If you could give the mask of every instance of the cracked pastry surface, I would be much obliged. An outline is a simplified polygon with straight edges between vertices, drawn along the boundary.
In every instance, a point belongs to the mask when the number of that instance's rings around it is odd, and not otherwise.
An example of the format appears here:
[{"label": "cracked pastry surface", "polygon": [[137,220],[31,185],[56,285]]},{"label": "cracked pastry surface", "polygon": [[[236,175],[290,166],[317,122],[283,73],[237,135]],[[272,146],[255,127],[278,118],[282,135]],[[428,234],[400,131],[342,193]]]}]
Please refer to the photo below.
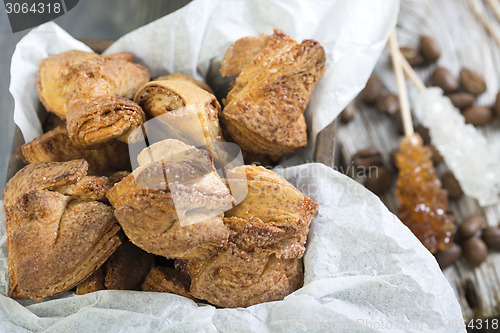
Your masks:
[{"label": "cracked pastry surface", "polygon": [[4,190],[4,205],[6,217],[6,230],[9,255],[9,295],[14,298],[27,298],[38,300],[70,289],[85,279],[102,265],[121,243],[121,237],[118,233],[120,229],[113,214],[113,209],[102,202],[110,185],[106,177],[86,176],[88,165],[83,159],[66,162],[41,162],[30,164],[19,171],[7,184]]},{"label": "cracked pastry surface", "polygon": [[225,185],[215,171],[210,155],[205,151],[196,149],[177,140],[169,139],[155,144],[144,151],[144,155],[154,158],[150,161],[139,158],[142,165],[118,183],[108,192],[107,196],[115,210],[115,215],[128,238],[136,245],[148,252],[171,258],[209,258],[226,243],[229,236],[229,229],[223,224],[223,212],[232,207],[233,199]]},{"label": "cracked pastry surface", "polygon": [[251,38],[246,37],[236,42],[227,51],[222,62],[221,73],[225,75],[238,75],[231,90],[223,102],[225,106],[222,112],[222,122],[233,139],[246,152],[265,155],[274,160],[278,159],[307,144],[307,133],[305,120],[303,114],[315,86],[324,73],[326,57],[323,47],[315,40],[304,40],[300,44],[275,28],[273,35],[267,39],[265,35]]},{"label": "cracked pastry surface", "polygon": [[75,145],[85,148],[92,148],[112,139],[117,139],[127,142],[128,134],[136,127],[145,121],[145,116],[141,108],[130,99],[139,88],[150,79],[149,72],[143,66],[133,63],[133,54],[125,52],[102,56],[94,53],[73,50],[47,57],[40,62],[37,84],[37,89],[40,100],[47,110],[66,120],[69,137]]}]

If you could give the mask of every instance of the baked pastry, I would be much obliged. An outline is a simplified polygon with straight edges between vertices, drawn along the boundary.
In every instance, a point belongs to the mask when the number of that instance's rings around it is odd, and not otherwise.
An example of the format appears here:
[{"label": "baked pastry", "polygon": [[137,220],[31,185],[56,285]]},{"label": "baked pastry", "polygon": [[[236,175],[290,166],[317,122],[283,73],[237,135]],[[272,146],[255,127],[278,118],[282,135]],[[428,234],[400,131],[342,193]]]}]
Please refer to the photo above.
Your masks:
[{"label": "baked pastry", "polygon": [[6,185],[3,195],[5,214],[9,269],[9,295],[14,298],[28,298],[37,300],[69,290],[87,278],[103,264],[121,243],[120,229],[116,222],[112,208],[102,202],[110,186],[108,179],[104,177],[86,176],[88,165],[83,159],[66,162],[42,162],[29,164],[18,172]]},{"label": "baked pastry", "polygon": [[246,173],[248,192],[244,200],[231,209],[225,212],[225,224],[233,231],[230,240],[246,251],[252,251],[257,247],[280,258],[301,258],[305,251],[305,244],[310,224],[318,209],[318,204],[313,200],[301,192],[283,178],[270,170],[259,166],[251,165],[245,165],[234,168],[227,174],[230,179],[234,174],[238,181],[241,172]]},{"label": "baked pastry", "polygon": [[69,136],[72,142],[78,146],[85,148],[95,147],[104,142],[116,139],[126,142],[129,134],[133,129],[145,121],[144,113],[138,105],[130,100],[139,87],[149,81],[150,77],[147,69],[140,65],[132,63],[133,54],[124,52],[106,56],[75,50],[53,55],[41,61],[37,81],[37,88],[39,97],[46,109],[67,120],[67,127]]},{"label": "baked pastry", "polygon": [[140,289],[142,281],[154,265],[154,255],[148,253],[129,242],[124,242],[112,255],[105,264],[105,272],[106,270],[104,285],[106,289],[129,290],[136,290]]},{"label": "baked pastry", "polygon": [[272,255],[265,254],[258,248],[252,252],[241,250],[236,244],[229,242],[227,246],[214,257],[207,260],[176,260],[176,267],[190,276],[191,280],[189,294],[194,297],[205,300],[216,306],[225,307],[245,307],[260,303],[281,300],[286,296],[299,288],[303,283],[302,260],[298,258],[290,259],[279,259]]},{"label": "baked pastry", "polygon": [[[201,88],[197,84],[176,74],[177,78],[150,82],[141,87],[135,96],[134,101],[140,105],[149,118],[155,118],[155,127],[160,127],[160,133],[153,135],[162,139],[172,138],[180,140],[188,144],[198,147],[206,146],[215,159],[225,159],[225,152],[222,145],[224,141],[220,127],[218,115],[220,111],[220,105],[214,95]],[[152,130],[153,126],[149,126],[148,131]]]},{"label": "baked pastry", "polygon": [[179,271],[169,267],[155,266],[146,277],[142,285],[142,291],[171,293],[193,299],[189,292],[190,279],[187,275]]},{"label": "baked pastry", "polygon": [[213,257],[207,260],[176,260],[176,267],[188,274],[191,280],[189,292],[193,297],[205,300],[215,305],[223,307],[244,307],[263,302],[279,300],[300,287],[303,282],[302,262],[309,225],[318,208],[317,203],[302,193],[281,177],[269,170],[260,166],[239,166],[228,173],[228,178],[233,173],[245,172],[247,176],[248,193],[245,199],[225,214],[224,222],[231,231],[228,243]]},{"label": "baked pastry", "polygon": [[98,269],[76,287],[76,295],[82,295],[94,292],[101,290],[105,290],[104,282],[105,276],[104,266],[102,266]]},{"label": "baked pastry", "polygon": [[[231,90],[223,101],[224,106],[221,119],[227,131],[242,150],[256,154],[264,154],[275,161],[307,144],[307,133],[305,120],[303,114],[314,88],[324,73],[326,56],[323,47],[315,40],[305,40],[299,44],[279,30],[274,30],[273,34],[268,40],[264,35],[252,40],[246,38],[235,43],[226,53],[221,65],[221,74],[226,75],[238,75]],[[242,51],[246,44],[250,44],[248,52]]]},{"label": "baked pastry", "polygon": [[113,140],[105,144],[100,149],[83,149],[72,143],[69,139],[66,128],[59,126],[28,143],[22,145],[19,149],[19,156],[26,164],[38,162],[60,162],[69,161],[77,159],[84,159],[89,163],[88,172],[89,175],[109,175],[115,172],[125,170],[130,170],[130,164],[128,148],[125,143]]},{"label": "baked pastry", "polygon": [[229,230],[223,223],[223,212],[232,207],[233,199],[227,188],[215,171],[210,154],[204,150],[200,150],[176,140],[168,139],[153,145],[139,155],[140,166],[111,189],[106,195],[115,210],[116,217],[131,242],[148,252],[170,258],[196,258],[205,259],[210,257],[227,242]]}]

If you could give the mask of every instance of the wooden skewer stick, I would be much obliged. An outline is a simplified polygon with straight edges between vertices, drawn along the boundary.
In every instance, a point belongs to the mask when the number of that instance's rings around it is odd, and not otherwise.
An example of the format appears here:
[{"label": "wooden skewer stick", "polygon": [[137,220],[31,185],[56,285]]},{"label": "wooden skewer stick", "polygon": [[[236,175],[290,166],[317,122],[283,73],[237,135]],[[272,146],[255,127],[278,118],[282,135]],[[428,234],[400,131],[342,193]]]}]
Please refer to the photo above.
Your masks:
[{"label": "wooden skewer stick", "polygon": [[499,0],[487,0],[489,5],[493,10],[498,20],[500,20],[500,2],[497,1]]},{"label": "wooden skewer stick", "polygon": [[394,73],[395,73],[398,90],[399,100],[401,109],[401,113],[404,131],[406,136],[409,137],[413,135],[414,133],[411,114],[409,104],[409,100],[406,87],[406,82],[404,77],[403,68],[401,62],[400,52],[398,43],[397,39],[396,30],[394,29],[391,34],[389,38],[389,44],[391,55]]},{"label": "wooden skewer stick", "polygon": [[472,1],[468,0],[470,1],[466,1],[469,6],[471,10],[479,21],[482,23],[485,28],[492,36],[499,45],[500,45],[500,35],[497,31],[493,26],[490,21],[487,20],[485,16],[481,13],[480,9],[479,9],[476,1]]},{"label": "wooden skewer stick", "polygon": [[413,68],[399,50],[398,51],[398,58],[399,56],[404,71],[410,80],[420,92],[424,92],[427,89],[425,85],[419,77]]}]

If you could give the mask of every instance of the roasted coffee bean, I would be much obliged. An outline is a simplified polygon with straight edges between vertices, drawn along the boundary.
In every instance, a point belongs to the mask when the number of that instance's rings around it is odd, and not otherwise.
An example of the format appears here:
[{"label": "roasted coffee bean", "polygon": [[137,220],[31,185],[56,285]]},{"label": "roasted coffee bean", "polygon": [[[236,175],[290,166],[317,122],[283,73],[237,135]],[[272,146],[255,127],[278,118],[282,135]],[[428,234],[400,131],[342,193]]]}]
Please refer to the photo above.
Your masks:
[{"label": "roasted coffee bean", "polygon": [[364,183],[365,187],[377,195],[381,195],[391,188],[393,183],[393,175],[391,171],[387,168],[383,166],[380,166],[376,168],[371,168]]},{"label": "roasted coffee bean", "polygon": [[382,82],[379,78],[375,76],[371,76],[368,80],[366,85],[359,95],[359,96],[361,100],[362,101],[367,104],[375,104],[379,98],[380,96],[385,90],[384,84]]},{"label": "roasted coffee bean", "polygon": [[467,108],[473,105],[475,101],[476,97],[475,95],[467,93],[459,92],[457,93],[453,93],[448,96],[455,107],[462,110]]},{"label": "roasted coffee bean", "polygon": [[478,215],[473,215],[464,220],[460,225],[458,229],[458,232],[462,239],[466,239],[471,237],[473,236],[484,227],[485,223],[485,219],[482,216]]},{"label": "roasted coffee bean", "polygon": [[451,72],[447,69],[443,67],[438,66],[434,71],[431,76],[431,83],[433,86],[437,86],[441,88],[445,94],[453,93],[458,90],[460,86],[459,82]]},{"label": "roasted coffee bean", "polygon": [[389,152],[389,160],[391,164],[391,165],[394,169],[398,170],[397,163],[397,161],[396,156],[399,151],[399,149],[397,148],[393,149]]},{"label": "roasted coffee bean", "polygon": [[489,107],[477,105],[468,108],[462,112],[465,119],[466,123],[469,123],[475,126],[481,126],[486,124],[490,122],[493,118],[493,111]]},{"label": "roasted coffee bean", "polygon": [[382,154],[376,147],[370,147],[360,150],[353,155],[352,160],[352,165],[359,171],[368,171],[369,167],[380,166],[383,164]]},{"label": "roasted coffee bean", "polygon": [[379,96],[377,103],[377,108],[383,113],[390,115],[394,115],[399,112],[400,108],[398,96],[393,93],[389,92],[387,92]]},{"label": "roasted coffee bean", "polygon": [[477,95],[484,93],[487,89],[486,83],[483,77],[477,72],[469,68],[465,67],[460,70],[460,79],[464,87],[468,92],[472,94]]},{"label": "roasted coffee bean", "polygon": [[420,50],[426,62],[435,62],[441,55],[441,48],[437,42],[431,37],[427,35],[421,35],[420,38]]},{"label": "roasted coffee bean", "polygon": [[494,110],[498,117],[499,116],[500,118],[500,91],[499,91],[496,96],[496,100],[494,106]]},{"label": "roasted coffee bean", "polygon": [[353,102],[349,103],[341,113],[340,115],[340,119],[342,123],[348,123],[353,120],[357,112],[357,111],[353,103],[351,103]]},{"label": "roasted coffee bean", "polygon": [[453,200],[459,199],[459,198],[463,196],[463,192],[458,182],[455,177],[451,171],[447,171],[442,175],[441,180],[444,189],[446,189],[448,193],[448,197]]},{"label": "roasted coffee bean", "polygon": [[429,145],[429,149],[430,148],[432,154],[431,157],[433,164],[436,166],[442,162],[444,161],[444,159],[443,157],[434,145]]},{"label": "roasted coffee bean", "polygon": [[409,46],[405,46],[407,47],[401,47],[400,49],[401,53],[406,59],[411,66],[416,67],[421,66],[424,62],[424,58],[418,48]]},{"label": "roasted coffee bean", "polygon": [[463,245],[463,250],[466,258],[469,263],[474,267],[480,264],[486,259],[488,254],[488,250],[486,245],[484,241],[478,237],[474,236],[466,240]]},{"label": "roasted coffee bean", "polygon": [[500,227],[494,226],[488,226],[483,230],[482,235],[482,237],[485,242],[489,248],[499,251],[500,251]]},{"label": "roasted coffee bean", "polygon": [[418,124],[420,125],[415,126],[415,132],[417,132],[421,137],[423,141],[424,145],[425,145],[429,144],[431,140],[430,138],[429,129],[423,125],[422,124]]},{"label": "roasted coffee bean", "polygon": [[450,249],[442,251],[436,252],[435,257],[441,269],[444,269],[450,266],[459,259],[462,253],[462,248],[457,244],[453,243]]}]

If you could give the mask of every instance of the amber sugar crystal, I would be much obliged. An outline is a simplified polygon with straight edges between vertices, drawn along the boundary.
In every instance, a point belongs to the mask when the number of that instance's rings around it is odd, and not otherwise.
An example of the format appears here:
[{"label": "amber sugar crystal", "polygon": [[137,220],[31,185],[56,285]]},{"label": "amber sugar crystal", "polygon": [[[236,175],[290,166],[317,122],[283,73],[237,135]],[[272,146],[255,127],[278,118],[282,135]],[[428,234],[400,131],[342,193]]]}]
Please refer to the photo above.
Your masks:
[{"label": "amber sugar crystal", "polygon": [[417,133],[410,137],[404,137],[401,141],[399,151],[396,156],[396,160],[399,171],[396,192],[401,204],[397,215],[410,229],[431,253],[450,248],[453,242],[453,236],[455,228],[450,218],[446,213],[448,206],[448,199],[446,191],[442,189],[441,183],[437,177],[431,159],[431,152],[428,147],[424,147],[422,139]]}]

